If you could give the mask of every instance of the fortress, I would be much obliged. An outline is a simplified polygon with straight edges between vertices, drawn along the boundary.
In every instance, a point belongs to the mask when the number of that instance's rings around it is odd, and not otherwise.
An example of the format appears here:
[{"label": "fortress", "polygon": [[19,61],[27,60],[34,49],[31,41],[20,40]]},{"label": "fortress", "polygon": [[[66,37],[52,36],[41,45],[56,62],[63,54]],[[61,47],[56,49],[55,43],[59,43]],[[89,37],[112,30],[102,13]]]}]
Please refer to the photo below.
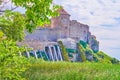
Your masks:
[{"label": "fortress", "polygon": [[55,45],[56,44],[57,46],[57,43],[59,40],[62,41],[66,48],[76,49],[76,43],[77,43],[81,40],[87,43],[88,45],[89,43],[89,47],[94,51],[99,51],[99,42],[97,41],[95,36],[90,34],[92,33],[89,30],[89,26],[76,21],[77,20],[70,20],[70,15],[71,14],[67,13],[63,8],[59,10],[60,16],[56,17],[51,19],[51,24],[48,26],[43,27],[45,28],[41,27],[37,28],[32,34],[30,34],[26,32],[26,36],[24,41],[19,44],[26,44],[30,47],[31,47],[35,50],[44,50],[45,46]]}]

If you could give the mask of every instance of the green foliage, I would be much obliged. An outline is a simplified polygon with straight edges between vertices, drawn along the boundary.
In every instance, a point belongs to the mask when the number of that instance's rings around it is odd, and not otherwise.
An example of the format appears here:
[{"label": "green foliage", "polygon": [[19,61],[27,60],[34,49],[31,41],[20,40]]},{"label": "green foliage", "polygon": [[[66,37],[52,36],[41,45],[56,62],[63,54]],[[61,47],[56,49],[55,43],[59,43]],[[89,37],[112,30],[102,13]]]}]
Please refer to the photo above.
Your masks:
[{"label": "green foliage", "polygon": [[120,64],[120,61],[115,58],[112,58],[111,62],[114,64]]},{"label": "green foliage", "polygon": [[68,53],[74,53],[78,52],[74,49],[66,48],[68,49],[66,49]]},{"label": "green foliage", "polygon": [[28,31],[31,32],[32,32],[32,30],[39,26],[44,26],[44,24],[50,24],[50,18],[56,16],[58,16],[57,10],[61,7],[57,5],[52,5],[52,1],[54,0],[12,0],[13,4],[14,2],[16,6],[20,6],[26,9],[25,15],[26,17],[26,26]]},{"label": "green foliage", "polygon": [[97,54],[99,57],[104,56],[101,58],[105,59],[105,58],[111,61],[112,59],[112,58],[103,52],[101,51],[100,50]]},{"label": "green foliage", "polygon": [[0,6],[2,2],[2,1],[3,0],[0,0]]},{"label": "green foliage", "polygon": [[23,52],[24,50],[25,49],[21,47],[20,49],[16,44],[16,43],[11,40],[11,41],[6,40],[2,40],[1,42],[0,40],[0,80],[23,80],[23,79],[20,75],[26,70],[28,65],[29,65],[29,63],[28,59],[24,57],[20,57],[18,54],[19,52]]},{"label": "green foliage", "polygon": [[107,54],[103,52],[101,51],[100,51],[96,53],[88,47],[90,46],[88,44],[85,49],[82,45],[81,48],[87,57],[87,55],[93,55],[93,61],[92,59],[88,59],[86,56],[86,60],[90,61],[99,62],[105,64],[109,64],[107,63],[112,64],[113,63],[114,65],[114,63],[118,64],[120,62],[116,59],[115,61],[115,59],[110,57],[111,56],[105,55]]},{"label": "green foliage", "polygon": [[60,47],[61,47],[62,54],[64,59],[64,61],[69,61],[68,53],[67,52],[65,47],[62,42],[63,41],[60,41],[58,42]]},{"label": "green foliage", "polygon": [[[27,58],[21,57],[17,54],[20,52],[26,51],[22,48],[18,47],[14,41],[20,41],[24,39],[24,32],[26,28],[29,32],[30,32],[38,26],[43,26],[45,24],[50,24],[50,19],[52,15],[53,17],[58,15],[57,11],[60,7],[56,5],[50,5],[52,4],[52,0],[12,0],[13,3],[17,6],[18,6],[22,7],[26,9],[25,15],[23,18],[23,15],[18,12],[14,12],[7,10],[6,10],[4,14],[0,16],[0,29],[1,33],[0,34],[0,38],[3,37],[3,33],[5,38],[6,36],[7,40],[0,40],[0,80],[23,80],[23,79],[20,75],[25,71],[27,67],[26,67],[29,63],[29,62]],[[1,2],[1,0],[0,0],[0,4]],[[63,51],[65,50],[64,48]]]},{"label": "green foliage", "polygon": [[80,53],[82,60],[82,62],[86,61],[86,57],[84,49],[81,44],[78,43],[77,45],[78,47],[78,52]]},{"label": "green foliage", "polygon": [[96,53],[99,51],[93,48],[96,47],[100,44],[98,42],[94,37],[93,40],[94,43],[91,45],[92,47],[93,52]]},{"label": "green foliage", "polygon": [[111,59],[112,61],[112,58],[104,53],[105,52],[100,51],[96,54],[99,58],[99,62],[106,64],[108,64],[106,63],[112,64]]},{"label": "green foliage", "polygon": [[0,38],[2,38],[4,34],[3,33],[0,29]]},{"label": "green foliage", "polygon": [[0,16],[0,25],[1,29],[0,27],[1,30],[7,38],[7,39],[11,40],[11,39],[15,41],[18,41],[16,40],[20,41],[24,39],[24,35],[25,25],[25,20],[23,16],[18,12],[12,12],[8,10],[7,10],[4,15]]},{"label": "green foliage", "polygon": [[0,29],[0,40],[1,42],[4,38],[4,34]]},{"label": "green foliage", "polygon": [[87,45],[87,43],[81,40],[80,41],[79,43],[86,49]]},{"label": "green foliage", "polygon": [[44,60],[48,61],[48,59],[46,55],[45,56],[45,52],[41,52],[43,59]]},{"label": "green foliage", "polygon": [[99,61],[102,63],[107,63],[114,64],[118,64],[120,62],[118,60],[109,56],[103,52],[101,51],[100,50],[97,54],[99,58]]},{"label": "green foliage", "polygon": [[23,75],[28,80],[119,80],[120,78],[119,73],[120,75],[120,65],[104,64],[91,62],[79,63],[62,62],[49,62],[41,61],[37,63],[32,65]]},{"label": "green foliage", "polygon": [[77,53],[78,52],[74,49],[66,48],[66,50],[70,59],[70,57],[73,58],[73,54]]}]

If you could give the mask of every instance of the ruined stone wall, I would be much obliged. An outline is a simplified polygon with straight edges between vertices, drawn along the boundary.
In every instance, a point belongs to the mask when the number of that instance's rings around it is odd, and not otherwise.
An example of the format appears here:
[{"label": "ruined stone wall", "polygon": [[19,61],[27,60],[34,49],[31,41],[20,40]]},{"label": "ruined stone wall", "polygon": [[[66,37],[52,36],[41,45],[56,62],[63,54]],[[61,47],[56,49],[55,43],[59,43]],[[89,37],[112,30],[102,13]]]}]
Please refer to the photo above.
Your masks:
[{"label": "ruined stone wall", "polygon": [[35,30],[32,34],[26,33],[27,35],[25,38],[25,40],[32,40],[45,41],[56,41],[60,38],[67,38],[66,32],[62,29],[54,29],[46,28],[42,28],[44,29],[39,29]]},{"label": "ruined stone wall", "polygon": [[93,35],[91,35],[89,41],[90,48],[95,52],[98,52],[99,50],[99,42],[97,41],[95,36]]},{"label": "ruined stone wall", "polygon": [[26,40],[24,41],[16,43],[19,45],[17,46],[22,46],[23,45],[33,49],[34,50],[44,50],[45,48],[45,46],[49,46],[58,45],[58,43],[56,42],[49,42],[45,41],[33,40]]},{"label": "ruined stone wall", "polygon": [[[91,49],[94,49],[95,51],[99,49],[99,44],[98,44],[96,39],[94,38],[93,37],[89,31],[89,26],[78,22],[75,20],[70,20],[70,16],[66,11],[62,9],[60,12],[60,16],[55,18],[52,18],[51,21],[51,25],[49,27],[36,29],[32,34],[26,33],[25,41],[26,40],[33,40],[31,41],[35,40],[41,42],[47,41],[49,42],[53,41],[51,42],[57,42],[58,39],[62,39],[71,38],[77,41],[77,42],[81,40],[88,43],[90,45]],[[37,43],[39,42],[35,42]],[[34,44],[36,45],[38,44]]]},{"label": "ruined stone wall", "polygon": [[35,40],[44,41],[48,38],[45,37],[47,37],[49,33],[48,29],[36,29],[38,30],[33,30],[35,31],[31,34],[27,33],[27,37],[26,35],[25,40]]},{"label": "ruined stone wall", "polygon": [[87,42],[88,33],[89,31],[89,27],[86,25],[80,23],[75,20],[72,20],[70,23],[70,37],[75,39],[78,40],[82,40],[86,42]]}]

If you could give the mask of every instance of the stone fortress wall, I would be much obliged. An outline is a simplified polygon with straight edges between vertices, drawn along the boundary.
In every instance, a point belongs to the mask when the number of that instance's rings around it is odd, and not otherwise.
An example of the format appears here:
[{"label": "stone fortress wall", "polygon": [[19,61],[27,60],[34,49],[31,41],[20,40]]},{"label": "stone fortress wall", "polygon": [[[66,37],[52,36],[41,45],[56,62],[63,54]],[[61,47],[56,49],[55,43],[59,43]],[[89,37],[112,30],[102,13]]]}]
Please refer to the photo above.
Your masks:
[{"label": "stone fortress wall", "polygon": [[[27,43],[25,44],[29,43],[29,41],[37,41],[36,42],[35,44],[35,42],[34,43],[33,45],[39,46],[36,43],[38,43],[49,42],[47,43],[52,42],[57,42],[58,39],[62,39],[69,38],[73,39],[78,42],[78,41],[83,40],[83,41],[88,43],[89,44],[91,48],[96,48],[94,49],[99,50],[99,45],[98,41],[96,42],[95,43],[96,39],[95,36],[91,35],[91,33],[89,31],[89,26],[78,22],[75,20],[70,20],[70,16],[63,8],[58,12],[60,12],[60,16],[55,18],[52,18],[51,21],[51,25],[49,27],[39,28],[35,30],[32,34],[26,33],[25,41],[23,41]],[[43,44],[42,46],[44,46]]]}]

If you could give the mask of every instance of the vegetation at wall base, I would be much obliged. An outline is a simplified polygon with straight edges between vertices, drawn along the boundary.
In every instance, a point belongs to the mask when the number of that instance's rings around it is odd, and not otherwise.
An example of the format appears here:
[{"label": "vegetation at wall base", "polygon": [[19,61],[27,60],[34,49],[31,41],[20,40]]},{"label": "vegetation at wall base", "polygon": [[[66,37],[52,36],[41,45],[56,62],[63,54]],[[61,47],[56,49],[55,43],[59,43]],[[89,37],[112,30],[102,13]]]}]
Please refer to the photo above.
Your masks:
[{"label": "vegetation at wall base", "polygon": [[69,53],[77,53],[77,50],[68,48],[66,48],[66,51]]},{"label": "vegetation at wall base", "polygon": [[86,57],[84,49],[81,44],[78,43],[77,45],[78,47],[78,52],[81,56],[82,60],[82,62],[86,61]]},{"label": "vegetation at wall base", "polygon": [[80,39],[79,44],[81,44],[86,50],[87,44],[87,43],[81,40]]},{"label": "vegetation at wall base", "polygon": [[64,61],[69,61],[69,59],[67,51],[65,47],[62,42],[63,41],[59,41],[58,43],[61,49],[62,54],[64,59]]},{"label": "vegetation at wall base", "polygon": [[[105,53],[101,51],[99,51],[95,52],[94,50],[90,49],[89,45],[85,42],[81,40],[80,41],[77,45],[78,45],[78,52],[80,53],[82,60],[82,62],[87,61],[85,60],[92,62],[92,61],[97,62],[104,63],[108,64],[106,63],[113,64],[119,64],[120,62],[120,61],[115,58],[113,58],[109,56]],[[86,56],[88,55],[92,55],[93,57],[93,59],[88,59]]]}]

